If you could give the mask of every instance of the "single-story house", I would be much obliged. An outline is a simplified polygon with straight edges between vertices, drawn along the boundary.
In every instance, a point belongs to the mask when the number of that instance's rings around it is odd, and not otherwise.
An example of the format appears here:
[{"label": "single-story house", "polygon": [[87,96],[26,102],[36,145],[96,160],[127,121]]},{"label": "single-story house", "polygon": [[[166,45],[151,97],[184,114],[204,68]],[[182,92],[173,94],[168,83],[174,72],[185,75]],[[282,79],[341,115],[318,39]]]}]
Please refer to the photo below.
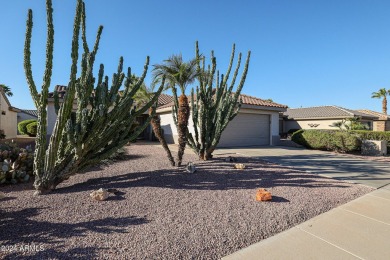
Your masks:
[{"label": "single-story house", "polygon": [[390,116],[382,113],[366,109],[360,109],[356,111],[363,113],[375,116],[377,117],[373,122],[373,130],[376,131],[390,131]]},{"label": "single-story house", "polygon": [[0,130],[3,131],[7,139],[10,138],[15,138],[17,135],[17,113],[21,111],[20,110],[14,107],[12,107],[9,101],[2,88],[0,88],[0,108],[1,112],[0,119]]},{"label": "single-story house", "polygon": [[284,112],[282,118],[283,118],[281,127],[283,134],[293,129],[338,129],[333,124],[341,121],[345,119],[357,117],[360,118],[360,122],[367,125],[370,130],[381,131],[390,130],[389,118],[388,116],[374,111],[366,110],[353,110],[344,108],[337,106],[317,106],[319,107],[297,108],[293,109],[289,108]]},{"label": "single-story house", "polygon": [[[52,134],[57,117],[57,114],[55,113],[54,98],[54,92],[50,92],[48,96],[47,117],[47,134],[50,135]],[[172,102],[173,98],[172,96],[165,94],[161,94],[158,99],[157,106],[158,107],[162,106],[168,103]],[[56,85],[54,90],[58,92],[59,99],[60,105],[63,101],[66,93],[67,87],[60,85]],[[150,126],[142,132],[139,137],[146,139],[153,139],[152,129]],[[137,118],[138,123],[143,124],[147,117],[147,111],[144,115]],[[76,101],[73,107],[76,112],[77,106]]]},{"label": "single-story house", "polygon": [[[240,110],[238,114],[228,125],[221,137],[218,147],[232,147],[247,146],[270,145],[276,145],[280,139],[279,134],[279,113],[286,111],[287,106],[242,94],[240,96],[243,102]],[[172,143],[178,143],[178,133],[172,117],[172,110],[173,102],[172,102],[157,109],[157,114],[159,114],[163,131],[167,142]],[[190,117],[189,124],[189,128],[193,133],[193,123]]]}]

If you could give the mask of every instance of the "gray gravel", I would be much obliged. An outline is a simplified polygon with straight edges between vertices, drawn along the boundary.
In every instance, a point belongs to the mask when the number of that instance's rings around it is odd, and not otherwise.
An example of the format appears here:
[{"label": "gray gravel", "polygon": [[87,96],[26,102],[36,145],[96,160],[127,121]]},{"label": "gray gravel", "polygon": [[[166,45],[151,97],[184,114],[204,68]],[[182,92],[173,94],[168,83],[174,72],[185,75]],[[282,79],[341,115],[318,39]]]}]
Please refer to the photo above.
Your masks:
[{"label": "gray gravel", "polygon": [[[137,143],[125,148],[129,151],[125,161],[118,161],[109,166],[97,167],[83,174],[75,176],[59,186],[54,193],[37,197],[32,197],[33,191],[30,184],[7,186],[0,186],[0,190],[6,193],[8,198],[0,201],[0,258],[7,259],[27,258],[32,259],[73,259],[78,258],[93,259],[217,259],[289,228],[371,191],[371,188],[325,178],[251,158],[238,157],[239,163],[245,163],[247,170],[235,170],[232,163],[225,162],[222,156],[207,162],[197,162],[195,155],[185,155],[184,162],[195,161],[199,170],[193,174],[186,173],[184,170],[170,167],[163,150],[160,146]],[[111,194],[108,200],[100,202],[94,201],[88,196],[90,192],[100,188],[115,188],[121,192],[117,195]],[[255,202],[255,194],[257,188],[267,188],[273,195],[273,202]]]}]

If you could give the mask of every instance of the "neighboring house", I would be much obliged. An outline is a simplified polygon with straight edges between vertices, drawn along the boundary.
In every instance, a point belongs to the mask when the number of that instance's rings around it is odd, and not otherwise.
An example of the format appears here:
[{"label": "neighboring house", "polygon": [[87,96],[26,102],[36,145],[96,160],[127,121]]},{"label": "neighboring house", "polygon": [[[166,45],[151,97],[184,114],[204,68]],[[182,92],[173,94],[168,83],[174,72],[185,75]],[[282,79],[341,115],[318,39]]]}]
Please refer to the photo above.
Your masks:
[{"label": "neighboring house", "polygon": [[376,131],[390,131],[390,116],[382,113],[370,110],[364,109],[360,109],[356,111],[358,111],[367,114],[372,115],[377,117],[378,118],[374,120],[373,125],[373,130]]},{"label": "neighboring house", "polygon": [[[286,111],[287,106],[264,100],[243,94],[239,96],[242,98],[243,103],[237,116],[228,124],[221,137],[218,147],[233,147],[246,146],[269,145],[276,145],[280,139],[279,136],[279,113]],[[159,115],[161,120],[161,125],[164,131],[164,135],[168,143],[177,143],[178,139],[177,129],[172,118],[172,110],[173,102],[172,102],[156,110]],[[190,132],[193,132],[193,123],[190,116],[189,125]]]},{"label": "neighboring house", "polygon": [[[37,114],[37,110],[34,110],[20,109],[20,112],[17,113],[17,123],[18,125],[21,121],[33,119],[37,120],[38,116]],[[18,130],[18,134],[20,134],[19,132]]]},{"label": "neighboring house", "polygon": [[[50,135],[53,131],[55,123],[57,118],[57,114],[55,113],[54,98],[54,92],[50,92],[48,96],[47,117],[47,134]],[[158,99],[157,106],[158,107],[166,104],[172,102],[172,96],[165,94],[161,94]],[[67,87],[65,86],[57,85],[56,84],[55,89],[58,93],[60,105],[63,102]],[[140,137],[148,139],[152,139],[152,130],[150,126],[144,131],[144,132],[140,134]],[[144,123],[147,117],[148,117],[147,112],[145,114],[137,118],[137,120],[140,124]],[[76,102],[75,102],[73,107],[75,111],[77,107],[77,106]]]},{"label": "neighboring house", "polygon": [[369,110],[353,110],[344,108],[337,106],[320,106],[318,107],[314,107],[290,109],[283,113],[283,121],[282,125],[283,133],[285,133],[292,129],[339,129],[332,124],[338,122],[344,119],[359,117],[362,124],[366,124],[370,130],[383,131],[387,128],[384,127],[388,124],[389,116]]},{"label": "neighboring house", "polygon": [[17,135],[17,113],[21,111],[20,110],[14,107],[12,107],[9,101],[2,88],[0,88],[0,108],[1,112],[0,119],[0,130],[3,130],[5,135],[6,135],[7,140],[9,138],[15,138]]}]

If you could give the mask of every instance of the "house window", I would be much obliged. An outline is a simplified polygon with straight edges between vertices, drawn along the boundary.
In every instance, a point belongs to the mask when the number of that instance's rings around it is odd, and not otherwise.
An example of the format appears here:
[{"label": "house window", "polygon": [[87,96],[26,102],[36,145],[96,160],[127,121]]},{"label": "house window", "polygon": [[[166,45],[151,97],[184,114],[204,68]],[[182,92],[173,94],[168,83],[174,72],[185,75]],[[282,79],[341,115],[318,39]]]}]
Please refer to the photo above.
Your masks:
[{"label": "house window", "polygon": [[1,111],[2,115],[6,115],[6,111],[2,111],[2,113]]}]

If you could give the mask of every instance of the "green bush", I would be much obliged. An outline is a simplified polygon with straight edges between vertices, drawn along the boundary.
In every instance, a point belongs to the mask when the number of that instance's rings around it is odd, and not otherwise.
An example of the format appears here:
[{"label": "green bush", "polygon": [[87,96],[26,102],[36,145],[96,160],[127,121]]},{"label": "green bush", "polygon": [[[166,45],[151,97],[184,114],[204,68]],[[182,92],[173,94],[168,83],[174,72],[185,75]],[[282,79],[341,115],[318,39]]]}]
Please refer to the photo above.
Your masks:
[{"label": "green bush", "polygon": [[5,139],[6,135],[5,136],[4,130],[0,129],[0,139]]},{"label": "green bush", "polygon": [[361,140],[357,134],[350,132],[346,131],[334,130],[299,130],[292,135],[292,141],[308,148],[321,150],[325,150],[347,152],[351,152],[360,150],[361,146]]},{"label": "green bush", "polygon": [[369,131],[361,130],[358,130],[354,131],[350,131],[353,133],[357,135],[358,135],[361,140],[375,140],[379,141],[384,140],[388,141],[387,145],[389,151],[390,145],[390,131]]},{"label": "green bush", "polygon": [[27,125],[33,122],[37,122],[37,120],[33,119],[27,119],[29,120],[25,120],[18,123],[18,130],[20,134],[24,134],[27,135],[28,133],[27,129]]},{"label": "green bush", "polygon": [[34,122],[33,122],[27,125],[27,133],[29,136],[33,136],[35,137],[37,133],[37,121],[36,121]]}]

